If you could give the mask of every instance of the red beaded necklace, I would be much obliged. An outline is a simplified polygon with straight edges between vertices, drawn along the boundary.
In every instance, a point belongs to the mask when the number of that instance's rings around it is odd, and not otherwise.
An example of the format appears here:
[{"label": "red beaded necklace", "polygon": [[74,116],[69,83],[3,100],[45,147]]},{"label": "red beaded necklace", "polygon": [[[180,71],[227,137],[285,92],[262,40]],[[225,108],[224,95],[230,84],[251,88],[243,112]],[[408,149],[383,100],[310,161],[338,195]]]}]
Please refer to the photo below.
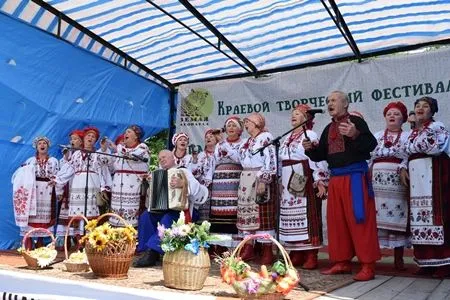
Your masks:
[{"label": "red beaded necklace", "polygon": [[387,139],[388,135],[388,129],[385,129],[384,135],[383,137],[384,141],[384,145],[386,148],[390,148],[398,143],[399,140],[402,132],[401,128],[398,132],[397,135],[397,136],[394,141],[395,142],[392,142]]},{"label": "red beaded necklace", "polygon": [[303,134],[303,130],[301,130],[297,132],[292,132],[292,133],[288,139],[287,141],[287,145],[290,145],[293,141],[297,139]]}]

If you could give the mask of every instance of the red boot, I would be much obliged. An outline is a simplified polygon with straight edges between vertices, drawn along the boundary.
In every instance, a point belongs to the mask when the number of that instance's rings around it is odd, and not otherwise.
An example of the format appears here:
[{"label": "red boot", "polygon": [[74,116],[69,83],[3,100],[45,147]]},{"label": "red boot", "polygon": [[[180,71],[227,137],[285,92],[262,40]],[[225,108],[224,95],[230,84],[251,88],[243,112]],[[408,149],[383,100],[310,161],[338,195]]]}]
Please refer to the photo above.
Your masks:
[{"label": "red boot", "polygon": [[403,271],[407,269],[404,266],[403,253],[404,255],[404,248],[402,247],[397,247],[395,248],[394,249],[394,263],[395,269],[399,271]]},{"label": "red boot", "polygon": [[295,250],[289,253],[289,255],[293,265],[296,266],[301,266],[304,264],[305,260],[305,251],[301,251]]},{"label": "red boot", "polygon": [[249,261],[253,260],[255,256],[254,253],[254,248],[252,244],[248,244],[248,243],[244,245],[240,253],[240,256],[243,261]]},{"label": "red boot", "polygon": [[359,281],[368,281],[374,279],[375,275],[375,263],[368,263],[370,264],[363,263],[362,266],[361,270],[353,277],[354,280]]},{"label": "red boot", "polygon": [[262,245],[261,264],[264,265],[271,265],[273,261],[273,256],[272,243],[263,243]]},{"label": "red boot", "polygon": [[309,270],[317,269],[318,265],[318,249],[312,249],[314,250],[309,250],[305,251],[306,253],[306,261],[301,268]]},{"label": "red boot", "polygon": [[334,265],[330,268],[321,272],[321,274],[326,275],[345,274],[350,274],[352,270],[350,261],[342,261],[344,262],[339,262]]}]

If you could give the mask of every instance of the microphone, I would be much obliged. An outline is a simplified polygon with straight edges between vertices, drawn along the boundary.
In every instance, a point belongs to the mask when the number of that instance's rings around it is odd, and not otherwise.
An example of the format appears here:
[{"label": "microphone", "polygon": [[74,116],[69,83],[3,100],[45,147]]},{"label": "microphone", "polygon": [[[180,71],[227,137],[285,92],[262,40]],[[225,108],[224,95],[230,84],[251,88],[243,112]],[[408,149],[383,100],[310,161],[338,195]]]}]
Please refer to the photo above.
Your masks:
[{"label": "microphone", "polygon": [[312,115],[313,116],[318,113],[322,113],[326,112],[322,109],[310,109],[306,112]]},{"label": "microphone", "polygon": [[148,158],[143,158],[135,154],[131,154],[131,155],[135,160],[140,161],[147,163],[148,162]]}]

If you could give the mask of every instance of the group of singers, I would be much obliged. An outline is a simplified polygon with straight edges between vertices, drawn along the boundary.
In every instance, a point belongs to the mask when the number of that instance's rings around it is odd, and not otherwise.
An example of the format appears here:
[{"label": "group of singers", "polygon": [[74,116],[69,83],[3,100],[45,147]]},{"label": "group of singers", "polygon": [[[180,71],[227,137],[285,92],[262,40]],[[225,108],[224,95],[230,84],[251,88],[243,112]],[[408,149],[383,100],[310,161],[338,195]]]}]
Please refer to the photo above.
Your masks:
[{"label": "group of singers", "polygon": [[[179,168],[186,176],[171,178],[168,185],[174,189],[188,186],[189,208],[185,212],[189,221],[210,220],[213,232],[229,235],[230,239],[214,242],[210,252],[220,253],[237,245],[247,234],[261,233],[274,234],[278,224],[280,241],[290,253],[290,257],[295,266],[311,269],[318,268],[318,251],[322,246],[322,200],[327,199],[327,219],[329,258],[333,265],[321,273],[329,275],[352,272],[350,260],[356,255],[362,267],[353,278],[360,281],[372,280],[375,275],[375,262],[381,258],[380,247],[394,249],[395,269],[404,270],[403,248],[412,246],[419,273],[441,278],[450,275],[450,261],[449,156],[449,133],[441,122],[435,121],[434,116],[438,111],[437,99],[429,97],[418,98],[414,104],[415,120],[408,119],[408,110],[402,102],[391,102],[382,110],[387,128],[373,135],[361,115],[349,113],[349,98],[344,92],[334,91],[328,97],[328,111],[332,119],[319,137],[312,129],[314,116],[307,105],[298,105],[291,113],[291,125],[294,129],[281,144],[278,163],[274,147],[271,143],[273,137],[266,127],[264,115],[252,113],[241,120],[238,116],[229,117],[224,124],[224,136],[216,130],[206,130],[204,137],[205,146],[202,152],[188,154],[189,136],[184,133],[176,133],[172,139],[174,151],[164,150],[158,154],[160,169]],[[84,213],[88,219],[99,215],[102,202],[109,203],[112,210],[138,229],[138,251],[143,253],[135,262],[136,267],[153,266],[162,253],[157,232],[158,222],[168,227],[179,217],[179,211],[152,212],[147,210],[141,183],[149,177],[146,164],[150,151],[142,141],[144,134],[140,126],[132,125],[125,131],[123,139],[114,146],[107,142],[101,142],[101,149],[96,151],[94,146],[100,135],[94,126],[70,133],[71,146],[89,151],[68,151],[59,162],[47,154],[51,142],[45,137],[35,138],[36,156],[29,159],[14,175],[18,183],[28,182],[32,171],[36,190],[35,199],[28,202],[21,201],[20,184],[14,184],[15,220],[23,235],[30,227],[50,227],[55,218],[52,197],[58,198],[61,210],[57,226],[65,225],[70,217]],[[246,243],[241,252],[241,257],[245,262],[259,258],[262,264],[271,264],[274,258],[272,243],[266,240]],[[409,120],[415,127],[410,131],[402,131],[402,125]],[[87,210],[84,204],[87,190]]]}]

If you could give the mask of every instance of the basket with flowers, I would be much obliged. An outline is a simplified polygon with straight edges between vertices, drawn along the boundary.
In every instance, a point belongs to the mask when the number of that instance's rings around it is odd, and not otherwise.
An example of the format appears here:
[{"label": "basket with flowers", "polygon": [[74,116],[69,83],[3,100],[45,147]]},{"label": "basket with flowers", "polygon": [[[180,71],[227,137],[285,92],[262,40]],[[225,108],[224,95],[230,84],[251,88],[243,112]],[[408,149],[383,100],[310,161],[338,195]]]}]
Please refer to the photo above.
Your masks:
[{"label": "basket with flowers", "polygon": [[68,272],[84,272],[89,271],[89,266],[87,256],[84,251],[79,251],[72,253],[68,257],[68,237],[71,224],[76,220],[83,219],[87,225],[88,221],[83,215],[78,215],[80,216],[75,216],[71,218],[68,224],[66,229],[64,243],[65,259],[63,262]]},{"label": "basket with flowers", "polygon": [[[116,214],[110,213],[106,213],[93,220],[90,220],[84,228],[89,232],[79,241],[85,245],[85,250],[88,260],[90,266],[95,275],[99,277],[114,279],[123,279],[127,278],[128,271],[135,252],[137,231],[122,218]],[[114,217],[120,220],[126,227],[121,227],[113,228],[108,222],[98,225],[103,217]]]},{"label": "basket with flowers", "polygon": [[[263,234],[247,236],[236,248],[232,254],[226,253],[221,257],[215,259],[220,265],[221,274],[223,281],[232,286],[240,297],[244,299],[262,299],[266,300],[273,299],[283,299],[290,291],[296,287],[299,282],[299,276],[284,248],[274,239],[269,235]],[[249,240],[258,239],[270,239],[279,249],[284,261],[277,261],[269,268],[263,264],[259,271],[255,271],[239,257],[241,249]]]},{"label": "basket with flowers", "polygon": [[[57,255],[57,251],[55,249],[55,239],[52,233],[48,230],[44,228],[33,228],[26,233],[23,238],[22,243],[22,247],[18,248],[18,252],[21,253],[30,269],[41,269],[46,267],[50,265],[55,259]],[[51,237],[52,241],[49,245],[32,250],[30,250],[25,247],[26,241],[32,233],[36,233],[37,232],[45,233]]]},{"label": "basket with flowers", "polygon": [[163,267],[164,285],[168,287],[186,290],[197,290],[202,289],[210,269],[210,259],[206,250],[209,246],[208,241],[220,239],[216,236],[210,235],[210,222],[204,221],[201,225],[192,223],[185,224],[184,212],[180,212],[180,216],[178,220],[172,224],[171,228],[166,228],[162,225],[158,224],[158,234],[161,241],[161,248],[165,253],[163,259]]}]

